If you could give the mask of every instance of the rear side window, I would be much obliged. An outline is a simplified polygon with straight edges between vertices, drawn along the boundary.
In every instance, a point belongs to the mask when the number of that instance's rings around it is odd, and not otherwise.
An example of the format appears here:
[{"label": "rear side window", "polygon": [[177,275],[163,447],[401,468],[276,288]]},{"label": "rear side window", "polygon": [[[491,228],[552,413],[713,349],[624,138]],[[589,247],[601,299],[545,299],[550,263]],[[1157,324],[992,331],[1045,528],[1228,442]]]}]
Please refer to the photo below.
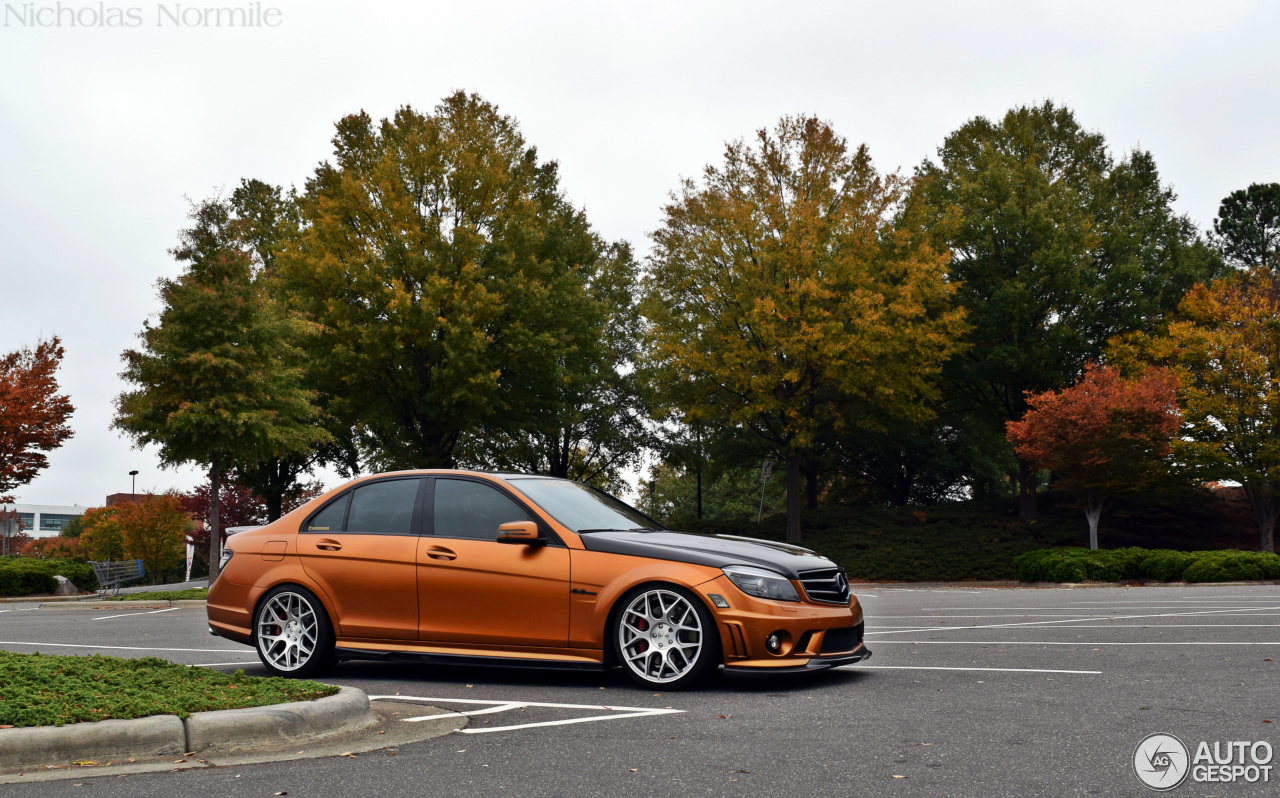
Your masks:
[{"label": "rear side window", "polygon": [[325,506],[310,519],[303,531],[314,533],[335,533],[344,532],[368,534],[411,535],[413,514],[420,482],[419,478],[381,481],[364,485],[346,493]]},{"label": "rear side window", "polygon": [[504,523],[535,520],[525,509],[499,490],[481,483],[464,480],[437,478],[435,482],[434,507],[434,535],[440,537],[467,538],[496,540],[499,526]]},{"label": "rear side window", "polygon": [[416,478],[378,482],[362,486],[353,491],[345,531],[370,534],[407,535],[411,533],[411,524],[419,483]]},{"label": "rear side window", "polygon": [[327,505],[312,517],[306,527],[306,532],[342,532],[345,516],[350,494],[345,494]]}]

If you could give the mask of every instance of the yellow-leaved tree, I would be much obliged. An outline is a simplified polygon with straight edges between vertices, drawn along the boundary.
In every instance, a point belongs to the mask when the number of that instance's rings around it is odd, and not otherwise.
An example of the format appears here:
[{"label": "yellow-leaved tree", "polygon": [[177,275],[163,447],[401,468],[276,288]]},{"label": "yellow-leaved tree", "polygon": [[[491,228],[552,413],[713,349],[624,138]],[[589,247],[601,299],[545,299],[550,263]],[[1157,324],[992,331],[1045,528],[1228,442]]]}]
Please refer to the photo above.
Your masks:
[{"label": "yellow-leaved tree", "polygon": [[1274,531],[1280,511],[1280,275],[1262,265],[1196,286],[1183,299],[1165,334],[1150,336],[1136,334],[1113,342],[1109,359],[1132,368],[1135,364],[1152,363],[1171,366],[1179,378],[1178,400],[1184,420],[1174,444],[1175,459],[1200,480],[1232,480],[1241,484],[1253,507],[1258,529],[1260,550],[1275,552]]},{"label": "yellow-leaved tree", "polygon": [[801,467],[826,446],[825,432],[851,425],[878,428],[891,417],[920,418],[928,414],[924,401],[937,395],[935,378],[943,362],[958,350],[964,314],[950,301],[954,287],[945,280],[947,254],[916,243],[892,221],[908,182],[895,174],[878,174],[864,145],[854,150],[824,122],[814,117],[786,117],[771,131],[761,129],[751,143],[739,141],[727,145],[723,165],[706,167],[701,183],[686,179],[665,210],[661,227],[653,234],[654,246],[641,307],[647,322],[646,365],[668,410],[682,422],[745,430],[787,464],[787,540],[800,541]]}]

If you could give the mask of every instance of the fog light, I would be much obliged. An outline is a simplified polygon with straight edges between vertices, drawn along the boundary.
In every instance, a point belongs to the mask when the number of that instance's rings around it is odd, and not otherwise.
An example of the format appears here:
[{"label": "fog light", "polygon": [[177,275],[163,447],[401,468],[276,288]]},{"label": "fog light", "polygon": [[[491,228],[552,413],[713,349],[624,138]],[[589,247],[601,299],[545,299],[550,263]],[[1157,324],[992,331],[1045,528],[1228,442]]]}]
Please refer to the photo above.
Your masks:
[{"label": "fog light", "polygon": [[779,653],[781,649],[782,641],[779,633],[776,632],[769,635],[766,639],[766,646],[769,652],[773,654]]},{"label": "fog light", "polygon": [[721,595],[715,594],[708,594],[708,596],[714,605],[718,608],[729,608],[729,603]]}]

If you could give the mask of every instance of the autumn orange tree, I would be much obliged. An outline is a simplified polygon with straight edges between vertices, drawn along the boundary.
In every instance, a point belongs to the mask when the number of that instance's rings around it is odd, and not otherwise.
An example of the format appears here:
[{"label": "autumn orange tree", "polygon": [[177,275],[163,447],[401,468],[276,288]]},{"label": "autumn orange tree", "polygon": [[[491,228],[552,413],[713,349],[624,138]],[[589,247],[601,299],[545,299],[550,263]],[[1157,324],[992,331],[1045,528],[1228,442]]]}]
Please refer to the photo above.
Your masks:
[{"label": "autumn orange tree", "polygon": [[181,564],[184,558],[186,531],[192,526],[191,519],[182,510],[177,496],[169,494],[147,495],[132,502],[126,502],[116,507],[115,520],[121,531],[125,557],[141,560],[153,583],[160,574]]},{"label": "autumn orange tree", "polygon": [[1280,509],[1280,276],[1264,264],[1195,288],[1186,295],[1165,334],[1157,336],[1132,336],[1112,345],[1118,359],[1168,364],[1179,376],[1178,400],[1184,414],[1184,424],[1176,446],[1178,458],[1202,480],[1230,480],[1240,482],[1254,509],[1261,551],[1275,551],[1274,532]]},{"label": "autumn orange tree", "polygon": [[108,507],[90,508],[81,515],[81,523],[83,530],[80,537],[81,549],[85,556],[96,561],[119,560],[125,557],[123,534],[117,518],[118,507]]},{"label": "autumn orange tree", "polygon": [[701,184],[686,179],[666,209],[657,233],[641,306],[648,323],[647,365],[666,407],[683,423],[742,429],[787,464],[787,540],[800,540],[801,465],[821,452],[828,431],[859,424],[875,425],[888,415],[917,417],[926,413],[921,399],[935,394],[932,377],[957,349],[963,313],[951,306],[952,286],[945,281],[946,254],[911,244],[889,221],[906,183],[896,175],[879,175],[865,146],[854,149],[827,124],[812,117],[783,118],[774,131],[759,130],[753,143],[729,143],[721,166],[708,166]]},{"label": "autumn orange tree", "polygon": [[1159,472],[1162,462],[1172,453],[1171,439],[1180,424],[1176,398],[1177,378],[1167,369],[1151,367],[1137,380],[1125,380],[1117,368],[1088,364],[1082,377],[1068,389],[1026,395],[1029,409],[1021,420],[1007,422],[1007,435],[1020,457],[1056,475],[1055,488],[1080,494],[1085,500],[1091,550],[1098,547],[1098,524],[1105,498],[1143,488]]},{"label": "autumn orange tree", "polygon": [[74,434],[67,422],[74,410],[67,396],[60,394],[56,372],[64,356],[64,350],[58,337],[39,342],[34,348],[23,348],[0,357],[0,503],[13,501],[13,497],[4,494],[19,486],[30,483],[48,464],[46,453],[59,447]]}]

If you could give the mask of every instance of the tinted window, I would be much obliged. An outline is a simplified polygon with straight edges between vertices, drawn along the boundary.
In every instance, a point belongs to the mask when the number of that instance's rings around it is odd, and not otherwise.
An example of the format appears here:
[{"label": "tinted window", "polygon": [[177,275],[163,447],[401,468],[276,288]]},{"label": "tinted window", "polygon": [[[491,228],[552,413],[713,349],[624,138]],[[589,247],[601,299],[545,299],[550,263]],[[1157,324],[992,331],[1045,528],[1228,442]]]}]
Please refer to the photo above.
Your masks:
[{"label": "tinted window", "polygon": [[638,528],[662,529],[662,525],[612,496],[575,482],[558,479],[521,478],[513,481],[513,485],[551,516],[574,532],[589,530],[628,530]]},{"label": "tinted window", "polygon": [[419,484],[417,478],[376,482],[353,490],[345,531],[375,534],[410,535],[413,511]]},{"label": "tinted window", "polygon": [[345,514],[350,494],[346,494],[331,502],[311,518],[306,528],[307,532],[338,532],[342,531]]},{"label": "tinted window", "polygon": [[444,537],[496,539],[499,525],[509,522],[534,520],[526,510],[497,489],[477,482],[449,479],[436,479],[434,499],[434,535]]}]

